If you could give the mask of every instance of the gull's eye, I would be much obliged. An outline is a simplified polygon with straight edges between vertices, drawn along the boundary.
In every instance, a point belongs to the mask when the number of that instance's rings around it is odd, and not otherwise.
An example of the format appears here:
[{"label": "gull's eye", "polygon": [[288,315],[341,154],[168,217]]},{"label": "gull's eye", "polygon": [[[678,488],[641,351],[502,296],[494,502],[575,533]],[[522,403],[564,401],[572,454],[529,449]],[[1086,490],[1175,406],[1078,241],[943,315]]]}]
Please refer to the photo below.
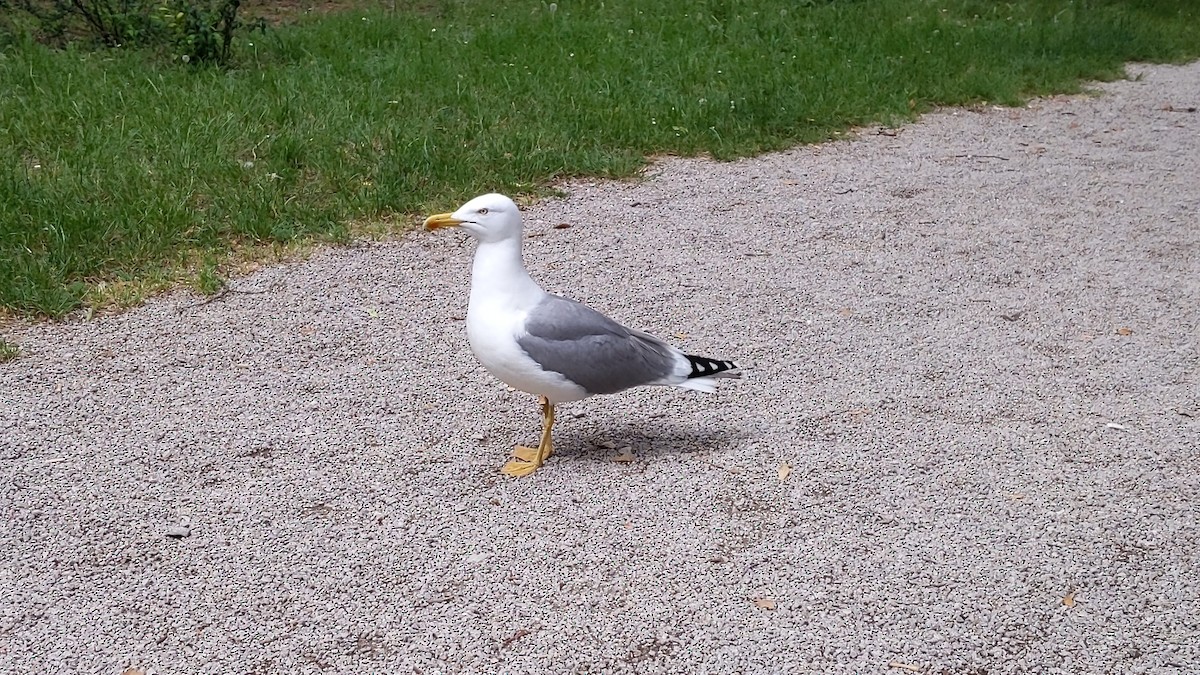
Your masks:
[{"label": "gull's eye", "polygon": [[477,212],[481,215],[485,215],[489,212],[487,208],[480,208]]}]

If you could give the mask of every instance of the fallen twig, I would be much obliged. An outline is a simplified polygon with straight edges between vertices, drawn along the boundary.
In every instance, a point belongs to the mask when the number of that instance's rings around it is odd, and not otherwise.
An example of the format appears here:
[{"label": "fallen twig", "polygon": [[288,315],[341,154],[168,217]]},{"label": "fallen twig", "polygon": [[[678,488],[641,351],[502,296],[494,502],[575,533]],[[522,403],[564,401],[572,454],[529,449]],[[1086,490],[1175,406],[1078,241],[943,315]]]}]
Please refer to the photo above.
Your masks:
[{"label": "fallen twig", "polygon": [[741,470],[739,467],[727,467],[716,462],[704,456],[699,456],[698,459],[717,468],[725,471],[733,475],[739,475]]},{"label": "fallen twig", "polygon": [[274,285],[270,288],[262,290],[242,290],[226,285],[217,292],[201,301],[186,305],[178,308],[176,312],[181,313],[185,310],[204,306],[223,299],[230,294],[239,294],[250,295],[265,294],[277,289]]},{"label": "fallen twig", "polygon": [[501,648],[506,648],[518,640],[533,633],[528,629],[521,628],[517,630],[510,636],[502,641]]},{"label": "fallen twig", "polygon": [[982,159],[996,159],[1004,161],[1010,161],[1009,158],[997,155],[979,154],[959,154],[952,157],[957,158]]}]

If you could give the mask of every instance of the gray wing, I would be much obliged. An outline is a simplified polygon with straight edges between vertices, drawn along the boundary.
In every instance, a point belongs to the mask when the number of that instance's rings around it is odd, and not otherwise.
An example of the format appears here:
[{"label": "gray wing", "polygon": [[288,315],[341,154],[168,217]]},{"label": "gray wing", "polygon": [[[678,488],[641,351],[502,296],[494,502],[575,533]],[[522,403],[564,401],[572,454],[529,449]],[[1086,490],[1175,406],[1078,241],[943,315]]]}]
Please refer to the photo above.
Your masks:
[{"label": "gray wing", "polygon": [[675,356],[668,345],[644,333],[628,329],[587,306],[559,296],[548,295],[528,315],[525,327],[527,334],[518,339],[519,346],[545,370],[557,372],[582,387],[590,394],[610,394],[630,387],[648,384],[671,374],[675,366]]}]

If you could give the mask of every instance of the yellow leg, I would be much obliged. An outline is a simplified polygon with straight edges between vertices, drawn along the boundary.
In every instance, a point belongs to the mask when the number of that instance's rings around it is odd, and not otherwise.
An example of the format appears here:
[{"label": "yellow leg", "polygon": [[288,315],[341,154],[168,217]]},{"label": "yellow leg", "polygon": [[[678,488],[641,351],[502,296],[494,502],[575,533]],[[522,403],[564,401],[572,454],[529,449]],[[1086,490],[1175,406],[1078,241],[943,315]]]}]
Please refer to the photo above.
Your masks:
[{"label": "yellow leg", "polygon": [[500,470],[507,475],[518,477],[529,475],[541,466],[543,462],[553,454],[553,446],[551,433],[554,420],[554,407],[544,396],[540,399],[543,415],[543,429],[538,448],[518,446],[512,451],[512,458]]}]

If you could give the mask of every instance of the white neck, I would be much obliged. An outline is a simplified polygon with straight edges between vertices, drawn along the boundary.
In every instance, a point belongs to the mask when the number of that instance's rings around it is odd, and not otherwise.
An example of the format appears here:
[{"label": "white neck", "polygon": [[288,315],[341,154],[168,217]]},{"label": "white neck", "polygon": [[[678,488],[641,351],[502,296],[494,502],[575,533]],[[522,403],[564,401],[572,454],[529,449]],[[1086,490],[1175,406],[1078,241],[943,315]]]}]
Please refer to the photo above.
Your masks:
[{"label": "white neck", "polygon": [[470,301],[472,305],[484,300],[488,302],[510,304],[512,309],[523,310],[531,309],[546,294],[529,275],[523,266],[520,237],[491,242],[480,242],[474,257]]}]

